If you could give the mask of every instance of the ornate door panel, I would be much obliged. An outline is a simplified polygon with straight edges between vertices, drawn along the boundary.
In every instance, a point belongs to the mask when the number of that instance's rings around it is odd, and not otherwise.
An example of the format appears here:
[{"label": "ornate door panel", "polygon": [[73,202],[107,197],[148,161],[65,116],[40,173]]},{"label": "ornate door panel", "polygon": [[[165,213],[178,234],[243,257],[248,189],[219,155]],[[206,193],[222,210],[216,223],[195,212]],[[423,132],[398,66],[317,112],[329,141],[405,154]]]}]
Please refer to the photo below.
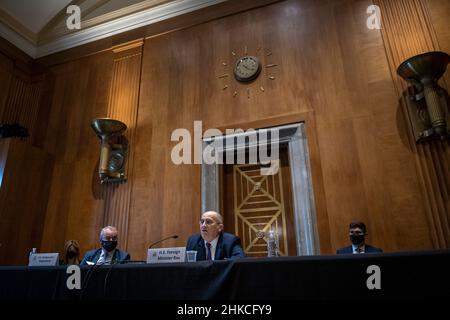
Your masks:
[{"label": "ornate door panel", "polygon": [[291,204],[289,165],[286,158],[277,174],[273,175],[261,175],[261,164],[248,164],[226,165],[225,176],[225,191],[228,195],[225,200],[225,228],[240,237],[246,255],[250,257],[267,256],[267,244],[266,239],[269,230],[274,230],[278,237],[279,252],[281,256],[296,255],[295,242],[295,237]]}]

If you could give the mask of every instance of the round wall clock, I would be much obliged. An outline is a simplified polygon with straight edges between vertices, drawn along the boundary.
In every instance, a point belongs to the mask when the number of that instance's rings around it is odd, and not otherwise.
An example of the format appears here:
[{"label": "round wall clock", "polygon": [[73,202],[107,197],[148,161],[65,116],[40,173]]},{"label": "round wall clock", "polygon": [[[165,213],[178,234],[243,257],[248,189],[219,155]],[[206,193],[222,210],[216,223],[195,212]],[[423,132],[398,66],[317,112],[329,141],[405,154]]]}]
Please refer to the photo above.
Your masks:
[{"label": "round wall clock", "polygon": [[261,71],[261,64],[258,58],[254,56],[244,56],[236,61],[234,72],[235,79],[241,82],[249,82],[257,78]]},{"label": "round wall clock", "polygon": [[[269,63],[268,59],[272,59],[272,51],[265,49],[261,46],[256,50],[254,54],[249,54],[248,46],[245,46],[242,55],[237,55],[236,51],[231,51],[231,55],[229,61],[222,61],[224,73],[223,73],[217,77],[223,81],[222,90],[226,90],[231,91],[233,98],[238,96],[239,91],[245,90],[247,98],[250,99],[250,90],[258,87],[263,93],[265,90],[262,84],[268,84],[263,80],[257,80],[260,74],[264,74],[271,81],[275,80],[275,75],[273,70],[278,65],[274,63]],[[229,68],[234,65],[234,69]]]}]

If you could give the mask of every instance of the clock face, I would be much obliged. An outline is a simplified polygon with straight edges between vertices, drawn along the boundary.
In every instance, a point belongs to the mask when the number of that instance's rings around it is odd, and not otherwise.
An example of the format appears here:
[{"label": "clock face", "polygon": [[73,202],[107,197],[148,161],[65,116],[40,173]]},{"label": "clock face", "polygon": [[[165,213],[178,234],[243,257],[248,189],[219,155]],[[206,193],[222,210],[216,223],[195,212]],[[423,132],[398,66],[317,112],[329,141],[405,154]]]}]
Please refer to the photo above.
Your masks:
[{"label": "clock face", "polygon": [[[233,98],[237,97],[243,90],[249,100],[251,96],[250,92],[258,87],[263,93],[265,90],[262,84],[268,84],[268,82],[256,80],[262,72],[263,67],[264,69],[264,73],[269,81],[274,81],[276,78],[272,70],[278,65],[267,61],[273,58],[271,51],[260,46],[257,50],[255,50],[253,55],[248,53],[248,47],[244,46],[242,55],[236,60],[238,56],[234,50],[230,52],[231,54],[228,61],[224,61],[222,61],[223,73],[217,76],[223,82],[222,91],[231,91]],[[233,72],[234,79],[230,79]],[[232,70],[228,69],[233,66]],[[229,61],[233,63],[229,65]]]},{"label": "clock face", "polygon": [[261,71],[261,65],[257,57],[251,56],[244,56],[237,61],[234,70],[234,75],[237,80],[243,82],[248,82],[256,79]]}]

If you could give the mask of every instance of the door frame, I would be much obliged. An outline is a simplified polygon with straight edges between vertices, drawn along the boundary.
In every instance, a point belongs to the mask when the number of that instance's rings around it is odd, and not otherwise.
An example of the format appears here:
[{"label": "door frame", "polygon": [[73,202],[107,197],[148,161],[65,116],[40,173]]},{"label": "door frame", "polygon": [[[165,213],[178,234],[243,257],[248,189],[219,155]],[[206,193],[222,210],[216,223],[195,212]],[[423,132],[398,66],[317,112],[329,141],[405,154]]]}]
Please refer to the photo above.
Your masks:
[{"label": "door frame", "polygon": [[[309,150],[304,121],[287,124],[262,127],[254,130],[266,129],[270,128],[274,129],[278,129],[280,144],[287,144],[291,175],[292,185],[292,193],[295,227],[295,232],[297,251],[297,255],[312,255],[320,253],[320,244],[319,240],[317,216],[316,210]],[[203,162],[201,168],[201,206],[202,212],[210,210],[220,211],[220,164],[207,164]],[[223,141],[226,137],[225,135],[214,137],[207,137],[203,138],[202,147],[202,151],[213,142]],[[216,143],[216,152],[220,153],[225,151],[222,143]],[[247,137],[254,133],[242,132],[233,135]],[[237,151],[240,146],[236,146]]]}]

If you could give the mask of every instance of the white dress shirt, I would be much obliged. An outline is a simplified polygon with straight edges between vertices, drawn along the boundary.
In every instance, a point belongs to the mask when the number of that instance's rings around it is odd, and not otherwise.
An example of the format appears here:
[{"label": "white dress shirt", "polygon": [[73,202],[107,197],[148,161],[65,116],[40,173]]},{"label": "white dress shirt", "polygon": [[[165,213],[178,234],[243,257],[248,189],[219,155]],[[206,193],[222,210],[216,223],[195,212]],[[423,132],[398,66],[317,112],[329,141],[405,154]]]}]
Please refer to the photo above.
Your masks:
[{"label": "white dress shirt", "polygon": [[353,254],[356,254],[365,253],[365,245],[359,246],[352,244]]},{"label": "white dress shirt", "polygon": [[102,247],[102,251],[100,256],[96,264],[111,264],[111,263],[115,250],[111,251],[112,252],[108,252],[103,248]]},{"label": "white dress shirt", "polygon": [[[215,260],[215,254],[218,241],[219,236],[210,242],[211,246],[210,251],[211,249],[211,259],[214,260]],[[206,246],[207,241],[203,241],[205,242],[206,257],[207,257],[208,251],[207,244]]]}]

